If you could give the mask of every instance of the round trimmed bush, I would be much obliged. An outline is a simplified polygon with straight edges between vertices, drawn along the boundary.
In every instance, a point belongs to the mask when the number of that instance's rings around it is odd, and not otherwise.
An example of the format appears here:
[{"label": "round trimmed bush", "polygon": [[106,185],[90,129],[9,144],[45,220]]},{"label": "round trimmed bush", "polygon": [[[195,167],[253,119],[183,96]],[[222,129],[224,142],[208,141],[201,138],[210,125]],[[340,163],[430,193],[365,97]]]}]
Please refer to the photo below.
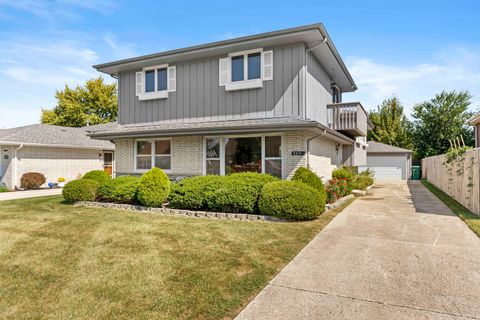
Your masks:
[{"label": "round trimmed bush", "polygon": [[268,183],[279,180],[271,175],[249,172],[244,172],[242,173],[236,173],[224,177],[224,181],[219,188],[212,192],[206,194],[206,198],[209,210],[214,211],[238,213],[258,213],[258,202],[262,188]]},{"label": "round trimmed bush", "polygon": [[99,185],[97,181],[89,179],[81,179],[79,180],[73,180],[66,184],[62,191],[62,195],[67,202],[84,201],[94,201],[97,197],[97,193]]},{"label": "round trimmed bush", "polygon": [[271,182],[265,185],[262,190],[258,205],[261,214],[283,218],[290,220],[312,220],[319,216],[325,209],[325,204],[321,200],[321,195],[317,190],[303,183],[294,181],[284,181]]},{"label": "round trimmed bush", "polygon": [[30,172],[23,174],[21,178],[21,188],[28,189],[34,189],[38,188],[46,182],[46,179],[44,175],[40,173],[36,172]]},{"label": "round trimmed bush", "polygon": [[173,208],[196,210],[207,209],[206,193],[207,194],[214,191],[220,187],[225,177],[214,175],[209,175],[205,176],[198,176],[184,179],[177,183],[172,184],[169,199],[169,206]]},{"label": "round trimmed bush", "polygon": [[140,204],[147,207],[161,207],[165,202],[170,192],[170,185],[171,183],[168,177],[161,169],[157,168],[153,168],[144,174],[139,180],[139,184],[137,194],[137,199]]},{"label": "round trimmed bush", "polygon": [[295,181],[302,182],[312,187],[317,190],[318,190],[321,195],[321,200],[325,205],[326,199],[326,193],[324,184],[320,178],[312,171],[307,168],[303,167],[299,167],[301,168],[297,169],[292,178],[292,181]]},{"label": "round trimmed bush", "polygon": [[109,180],[104,184],[99,187],[98,194],[99,198],[103,201],[109,202],[126,203],[134,203],[136,198],[137,191],[139,184],[139,178],[134,176],[121,176],[114,179]]},{"label": "round trimmed bush", "polygon": [[102,170],[94,170],[89,172],[88,172],[81,178],[84,179],[88,179],[96,181],[100,184],[98,185],[102,185],[111,180],[111,178],[109,174]]}]

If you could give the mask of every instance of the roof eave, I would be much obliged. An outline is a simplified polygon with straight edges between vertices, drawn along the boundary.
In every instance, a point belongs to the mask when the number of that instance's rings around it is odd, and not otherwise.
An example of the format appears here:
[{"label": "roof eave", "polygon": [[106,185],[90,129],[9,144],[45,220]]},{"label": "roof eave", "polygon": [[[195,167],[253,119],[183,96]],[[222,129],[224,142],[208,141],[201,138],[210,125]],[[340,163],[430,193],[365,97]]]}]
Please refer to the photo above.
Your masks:
[{"label": "roof eave", "polygon": [[75,149],[97,150],[115,150],[115,146],[81,146],[77,145],[61,144],[55,144],[33,143],[29,142],[11,141],[0,141],[0,145],[7,146],[20,146],[18,145],[37,147],[62,148]]}]

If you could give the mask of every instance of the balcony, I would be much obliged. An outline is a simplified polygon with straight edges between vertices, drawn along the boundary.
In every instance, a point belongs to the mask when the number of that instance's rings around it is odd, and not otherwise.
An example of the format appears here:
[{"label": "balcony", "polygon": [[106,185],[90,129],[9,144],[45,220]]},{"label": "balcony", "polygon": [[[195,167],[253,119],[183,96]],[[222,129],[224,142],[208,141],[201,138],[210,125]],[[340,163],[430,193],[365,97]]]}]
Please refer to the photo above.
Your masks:
[{"label": "balcony", "polygon": [[362,105],[358,102],[352,102],[350,103],[336,103],[327,105],[327,120],[328,126],[332,129],[351,137],[362,136],[367,136],[367,130],[372,127],[367,114]]}]

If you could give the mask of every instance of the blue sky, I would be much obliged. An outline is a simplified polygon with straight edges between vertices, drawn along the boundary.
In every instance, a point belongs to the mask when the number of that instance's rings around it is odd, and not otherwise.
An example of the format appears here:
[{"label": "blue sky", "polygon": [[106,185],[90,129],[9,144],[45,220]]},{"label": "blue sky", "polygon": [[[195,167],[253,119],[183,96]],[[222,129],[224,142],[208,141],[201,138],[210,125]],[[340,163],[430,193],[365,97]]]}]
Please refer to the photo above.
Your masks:
[{"label": "blue sky", "polygon": [[150,1],[70,0],[42,1],[0,0],[0,128],[16,126],[38,122],[41,108],[52,108],[55,104],[55,90],[63,88],[65,84],[76,85],[99,75],[91,66],[103,62],[245,35],[319,22],[323,22],[360,89],[343,97],[348,101],[360,100],[368,110],[373,108],[385,98],[394,94],[400,98],[408,112],[415,103],[428,99],[441,90],[468,90],[475,95],[473,110],[478,110],[480,103],[480,0],[435,1],[322,1]]}]

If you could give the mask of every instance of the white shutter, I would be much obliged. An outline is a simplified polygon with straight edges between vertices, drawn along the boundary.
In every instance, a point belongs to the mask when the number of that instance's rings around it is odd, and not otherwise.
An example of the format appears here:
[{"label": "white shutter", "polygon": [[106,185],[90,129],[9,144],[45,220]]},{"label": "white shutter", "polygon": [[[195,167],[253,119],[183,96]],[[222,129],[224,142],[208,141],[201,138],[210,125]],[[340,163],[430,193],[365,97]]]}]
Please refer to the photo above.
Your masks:
[{"label": "white shutter", "polygon": [[170,67],[169,66],[167,70],[168,84],[168,90],[169,92],[173,92],[176,91],[176,67],[174,66]]},{"label": "white shutter", "polygon": [[273,51],[266,51],[262,53],[263,70],[262,71],[263,76],[262,79],[265,80],[273,80]]},{"label": "white shutter", "polygon": [[140,96],[143,92],[143,72],[136,72],[136,96]]},{"label": "white shutter", "polygon": [[219,60],[219,86],[224,86],[228,83],[229,63],[229,58],[222,58],[220,59]]}]

